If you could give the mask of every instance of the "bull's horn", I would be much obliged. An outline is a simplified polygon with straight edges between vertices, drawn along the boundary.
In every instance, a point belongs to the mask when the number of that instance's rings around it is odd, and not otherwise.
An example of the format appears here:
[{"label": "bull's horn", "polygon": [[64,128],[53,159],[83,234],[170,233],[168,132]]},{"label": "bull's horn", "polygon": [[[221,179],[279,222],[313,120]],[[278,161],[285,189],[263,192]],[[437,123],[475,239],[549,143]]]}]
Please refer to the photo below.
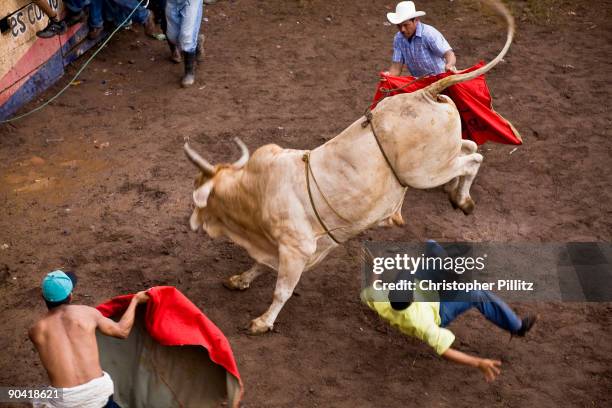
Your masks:
[{"label": "bull's horn", "polygon": [[505,18],[508,25],[506,42],[502,50],[494,59],[484,66],[471,72],[461,74],[451,75],[440,80],[428,86],[428,87],[423,90],[435,98],[445,89],[451,86],[477,77],[484,74],[500,62],[506,54],[512,42],[515,31],[515,24],[513,16],[505,5],[500,0],[488,0],[491,6],[495,8],[497,12]]},{"label": "bull's horn", "polygon": [[241,150],[242,154],[241,158],[235,162],[233,164],[234,167],[238,168],[242,168],[248,162],[249,158],[249,151],[247,146],[237,137],[233,139],[239,146]]},{"label": "bull's horn", "polygon": [[197,167],[207,176],[213,176],[215,173],[215,169],[213,165],[212,165],[191,148],[188,143],[185,143],[184,150],[189,160]]}]

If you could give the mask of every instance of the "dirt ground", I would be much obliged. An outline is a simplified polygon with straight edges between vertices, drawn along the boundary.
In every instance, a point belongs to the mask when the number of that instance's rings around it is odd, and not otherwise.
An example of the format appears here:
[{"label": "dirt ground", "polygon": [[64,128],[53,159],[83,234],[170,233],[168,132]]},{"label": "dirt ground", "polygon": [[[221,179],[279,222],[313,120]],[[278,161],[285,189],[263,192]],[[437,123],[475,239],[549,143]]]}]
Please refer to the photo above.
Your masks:
[{"label": "dirt ground", "polygon": [[[223,279],[252,265],[246,252],[230,242],[192,233],[188,226],[194,169],[181,152],[183,140],[188,136],[197,150],[213,163],[235,160],[240,154],[231,137],[239,136],[252,150],[269,142],[307,150],[333,137],[360,116],[374,94],[378,72],[388,67],[395,28],[385,24],[385,13],[396,5],[390,1],[287,1],[224,0],[205,9],[206,61],[199,68],[197,85],[186,91],[178,87],[182,67],[169,63],[166,44],[145,38],[138,30],[121,32],[86,70],[79,83],[44,110],[0,130],[0,385],[43,385],[47,378],[27,337],[27,328],[44,310],[39,287],[43,274],[55,268],[73,268],[81,277],[75,300],[93,306],[111,297],[156,285],[176,285],[224,331],[232,345],[245,385],[245,407],[496,406],[503,407],[612,407],[612,304],[535,302],[512,305],[520,312],[538,312],[542,319],[526,339],[512,339],[472,311],[451,326],[460,350],[504,361],[502,375],[491,385],[476,371],[441,360],[429,348],[390,329],[359,302],[360,275],[359,250],[362,240],[421,241],[428,238],[451,240],[533,242],[610,241],[612,237],[612,122],[609,110],[612,37],[609,1],[511,1],[518,22],[518,33],[508,56],[487,76],[496,108],[520,130],[525,142],[521,147],[487,144],[481,147],[485,159],[471,193],[477,202],[475,213],[468,217],[452,209],[441,189],[408,192],[403,209],[406,227],[368,231],[336,250],[315,269],[305,274],[278,319],[273,333],[257,337],[246,336],[245,326],[268,307],[276,277],[271,274],[261,278],[247,292],[230,292],[220,285]],[[416,4],[429,13],[424,20],[440,29],[455,49],[460,69],[493,57],[504,43],[505,26],[475,2],[433,0]],[[53,96],[68,81],[68,75],[40,99]]]}]

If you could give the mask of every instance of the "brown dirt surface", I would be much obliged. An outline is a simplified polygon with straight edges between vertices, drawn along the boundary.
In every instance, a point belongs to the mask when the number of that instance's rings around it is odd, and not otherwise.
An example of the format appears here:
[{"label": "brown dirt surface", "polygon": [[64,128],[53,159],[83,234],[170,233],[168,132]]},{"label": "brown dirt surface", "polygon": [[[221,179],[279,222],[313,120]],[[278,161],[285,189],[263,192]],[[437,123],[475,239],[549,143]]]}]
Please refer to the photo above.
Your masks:
[{"label": "brown dirt surface", "polygon": [[[286,0],[224,0],[205,9],[206,61],[200,66],[196,85],[187,91],[178,87],[182,67],[169,63],[166,45],[133,31],[122,31],[83,73],[81,82],[45,109],[0,130],[0,385],[44,385],[47,377],[27,336],[27,328],[45,311],[39,287],[43,274],[55,268],[73,268],[81,277],[75,300],[89,305],[155,285],[176,285],[224,331],[233,347],[246,388],[244,407],[373,407],[377,406],[502,407],[612,407],[612,308],[611,304],[534,302],[513,305],[521,312],[538,312],[542,319],[526,339],[512,339],[471,311],[452,326],[460,350],[503,361],[503,371],[497,382],[488,385],[477,371],[441,360],[429,348],[387,327],[359,302],[360,275],[359,250],[363,240],[423,241],[428,238],[451,240],[541,242],[610,241],[612,233],[612,121],[609,110],[612,39],[609,1],[511,1],[519,27],[508,57],[487,75],[496,109],[519,129],[526,143],[513,152],[513,146],[489,144],[480,147],[485,159],[471,192],[478,203],[474,214],[467,217],[452,209],[441,189],[408,192],[403,208],[406,227],[370,230],[331,253],[317,268],[303,275],[297,289],[280,314],[273,333],[257,337],[246,336],[245,326],[268,307],[276,277],[271,274],[261,278],[246,292],[231,292],[222,287],[221,280],[252,265],[246,252],[230,242],[192,233],[188,226],[194,170],[181,151],[184,138],[188,136],[197,150],[213,163],[233,160],[240,154],[231,137],[240,136],[252,150],[269,142],[307,150],[332,138],[361,115],[373,96],[378,72],[388,67],[395,27],[385,25],[385,13],[396,5],[392,1]],[[494,57],[504,43],[505,26],[475,2],[434,0],[417,3],[429,13],[424,20],[441,30],[456,51],[460,68]],[[41,98],[47,100],[68,81],[68,75]]]}]

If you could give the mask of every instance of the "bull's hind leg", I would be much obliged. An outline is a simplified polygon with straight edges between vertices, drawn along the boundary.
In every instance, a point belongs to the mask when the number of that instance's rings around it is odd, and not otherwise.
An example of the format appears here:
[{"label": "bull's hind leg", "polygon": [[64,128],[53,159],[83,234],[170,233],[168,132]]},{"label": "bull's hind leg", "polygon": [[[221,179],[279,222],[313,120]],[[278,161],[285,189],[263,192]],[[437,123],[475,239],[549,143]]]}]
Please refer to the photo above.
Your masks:
[{"label": "bull's hind leg", "polygon": [[476,153],[477,149],[477,145],[473,141],[467,140],[462,140],[461,153],[457,159],[461,161],[459,166],[460,174],[444,185],[444,189],[448,194],[451,202],[454,208],[460,208],[466,215],[472,212],[475,205],[470,195],[469,191],[472,183],[477,173],[483,158],[480,154]]},{"label": "bull's hind leg", "polygon": [[[449,198],[453,204],[456,209],[457,207],[453,201],[453,197],[457,189],[461,177],[459,176],[454,178],[450,181],[444,185],[444,191],[449,194]],[[461,151],[461,155],[463,156],[471,154],[476,153],[477,149],[477,144],[470,140],[462,140]]]},{"label": "bull's hind leg", "polygon": [[250,269],[240,274],[234,275],[229,278],[225,281],[223,283],[226,288],[234,290],[245,290],[249,288],[251,283],[258,277],[265,273],[269,270],[266,266],[259,263],[255,263]]},{"label": "bull's hind leg", "polygon": [[253,334],[260,334],[271,330],[278,315],[286,302],[291,296],[298,282],[307,262],[307,257],[299,251],[288,247],[279,247],[279,267],[277,280],[272,303],[267,311],[259,317],[251,321],[249,331]]},{"label": "bull's hind leg", "polygon": [[454,204],[463,211],[466,215],[470,214],[474,210],[475,204],[470,195],[470,188],[476,176],[484,156],[476,153],[464,157],[466,158],[463,170],[463,174],[460,178],[454,194],[452,194]]}]

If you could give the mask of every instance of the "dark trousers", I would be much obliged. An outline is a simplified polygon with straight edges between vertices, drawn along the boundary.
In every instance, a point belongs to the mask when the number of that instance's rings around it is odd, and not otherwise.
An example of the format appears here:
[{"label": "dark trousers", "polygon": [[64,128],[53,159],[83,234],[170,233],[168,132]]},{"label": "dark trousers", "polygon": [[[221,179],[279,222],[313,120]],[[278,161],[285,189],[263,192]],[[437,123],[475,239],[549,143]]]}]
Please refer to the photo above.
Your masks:
[{"label": "dark trousers", "polygon": [[451,323],[458,316],[472,308],[475,308],[490,321],[499,327],[514,334],[518,332],[522,325],[522,321],[507,304],[491,292],[478,290],[470,292],[470,301],[440,301],[440,307],[441,327],[445,327]]},{"label": "dark trousers", "polygon": [[114,403],[113,396],[111,396],[108,401],[104,408],[121,408],[115,401]]}]

